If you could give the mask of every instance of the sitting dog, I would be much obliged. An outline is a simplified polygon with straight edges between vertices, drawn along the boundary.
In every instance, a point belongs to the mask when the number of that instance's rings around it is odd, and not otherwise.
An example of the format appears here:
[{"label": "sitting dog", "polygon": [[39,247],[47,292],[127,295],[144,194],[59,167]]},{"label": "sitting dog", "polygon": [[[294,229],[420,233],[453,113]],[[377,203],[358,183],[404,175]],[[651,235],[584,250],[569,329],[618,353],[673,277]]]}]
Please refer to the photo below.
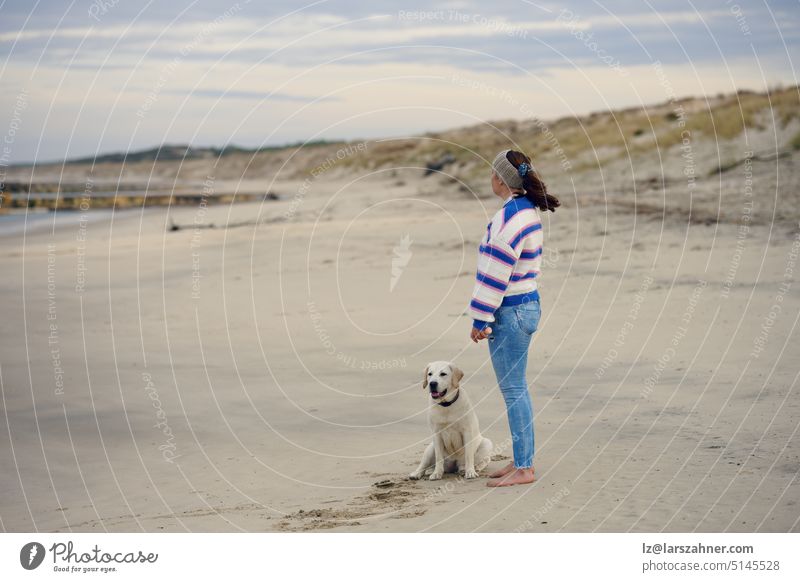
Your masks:
[{"label": "sitting dog", "polygon": [[477,478],[479,472],[489,464],[493,446],[490,440],[481,436],[477,417],[464,390],[459,384],[464,373],[451,363],[442,361],[429,363],[424,374],[423,389],[428,389],[430,397],[429,414],[429,423],[434,434],[433,442],[426,448],[419,466],[409,475],[409,479],[419,479],[430,472],[429,480],[441,479],[444,473],[462,471],[467,479]]}]

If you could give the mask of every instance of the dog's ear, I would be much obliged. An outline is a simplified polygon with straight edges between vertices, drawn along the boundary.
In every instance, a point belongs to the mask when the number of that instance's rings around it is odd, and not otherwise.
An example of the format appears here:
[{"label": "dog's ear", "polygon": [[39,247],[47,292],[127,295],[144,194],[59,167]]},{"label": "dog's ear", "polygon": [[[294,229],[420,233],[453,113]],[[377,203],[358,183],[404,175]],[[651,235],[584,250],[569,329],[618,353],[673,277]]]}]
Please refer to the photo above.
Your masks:
[{"label": "dog's ear", "polygon": [[430,364],[425,369],[423,376],[423,382],[422,386],[423,390],[428,388],[428,376]]},{"label": "dog's ear", "polygon": [[454,366],[452,367],[453,379],[453,387],[460,387],[460,382],[464,375],[463,371],[459,368]]}]

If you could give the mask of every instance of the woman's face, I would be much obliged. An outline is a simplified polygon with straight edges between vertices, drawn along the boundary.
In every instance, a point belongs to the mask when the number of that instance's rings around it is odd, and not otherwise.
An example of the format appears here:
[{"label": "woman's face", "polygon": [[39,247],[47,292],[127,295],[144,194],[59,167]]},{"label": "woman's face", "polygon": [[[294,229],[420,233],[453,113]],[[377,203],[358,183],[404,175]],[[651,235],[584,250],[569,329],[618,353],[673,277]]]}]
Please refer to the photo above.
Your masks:
[{"label": "woman's face", "polygon": [[496,173],[497,172],[492,171],[491,180],[492,189],[494,194],[499,197],[503,197],[507,195],[506,193],[506,189],[504,184]]},{"label": "woman's face", "polygon": [[492,169],[492,174],[491,181],[493,193],[502,199],[505,199],[514,194],[523,194],[525,189],[514,189],[508,188],[496,172]]}]

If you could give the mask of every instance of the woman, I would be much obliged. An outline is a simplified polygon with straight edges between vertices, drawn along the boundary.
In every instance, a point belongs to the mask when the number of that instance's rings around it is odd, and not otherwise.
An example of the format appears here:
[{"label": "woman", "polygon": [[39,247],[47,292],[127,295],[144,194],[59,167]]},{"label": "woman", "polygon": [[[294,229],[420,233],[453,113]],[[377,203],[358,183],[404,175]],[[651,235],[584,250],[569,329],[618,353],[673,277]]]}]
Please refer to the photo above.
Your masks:
[{"label": "woman", "polygon": [[555,210],[561,203],[549,193],[526,155],[513,149],[499,152],[492,165],[492,190],[505,203],[489,223],[479,248],[478,272],[470,306],[473,323],[471,338],[475,343],[488,337],[490,355],[499,386],[505,401],[513,446],[513,462],[490,475],[489,486],[504,486],[534,482],[533,454],[534,450],[533,412],[526,380],[527,355],[532,335],[536,330],[541,316],[537,279],[541,271],[543,237],[540,210]]}]

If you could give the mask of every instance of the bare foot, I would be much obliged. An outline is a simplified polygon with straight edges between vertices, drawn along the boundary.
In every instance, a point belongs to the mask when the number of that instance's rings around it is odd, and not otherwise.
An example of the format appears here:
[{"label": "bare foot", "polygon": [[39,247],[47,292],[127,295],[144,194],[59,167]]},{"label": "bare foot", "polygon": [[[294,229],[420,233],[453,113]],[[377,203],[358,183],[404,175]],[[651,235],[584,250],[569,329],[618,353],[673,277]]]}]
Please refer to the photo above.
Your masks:
[{"label": "bare foot", "polygon": [[515,485],[520,484],[527,484],[535,481],[533,468],[526,469],[514,469],[502,477],[494,479],[490,479],[487,483],[487,486],[492,487],[498,487]]},{"label": "bare foot", "polygon": [[512,471],[513,471],[514,467],[513,462],[509,462],[507,465],[493,472],[488,476],[491,478],[498,478],[504,476]]},{"label": "bare foot", "polygon": [[[494,472],[489,475],[490,478],[497,478],[502,477],[510,473],[514,470],[514,466],[513,462],[509,462],[506,466]],[[531,467],[531,472],[533,472],[535,468]]]}]

